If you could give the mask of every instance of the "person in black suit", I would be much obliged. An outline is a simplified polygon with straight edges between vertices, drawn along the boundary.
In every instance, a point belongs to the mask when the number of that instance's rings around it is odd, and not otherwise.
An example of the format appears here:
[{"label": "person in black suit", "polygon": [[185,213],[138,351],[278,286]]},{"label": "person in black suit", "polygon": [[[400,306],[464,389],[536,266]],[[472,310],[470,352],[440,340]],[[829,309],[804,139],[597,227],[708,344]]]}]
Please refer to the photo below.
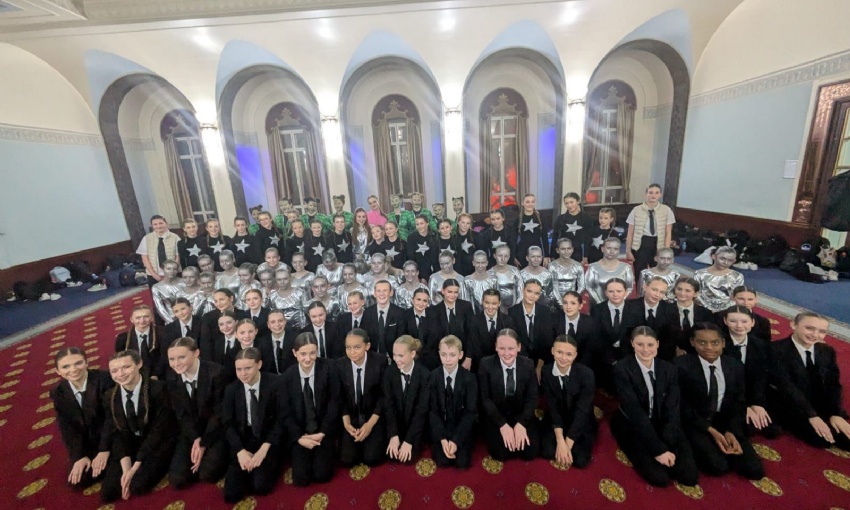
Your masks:
[{"label": "person in black suit", "polygon": [[515,329],[514,321],[510,316],[500,311],[501,303],[501,295],[498,289],[485,289],[482,294],[482,311],[474,315],[470,321],[470,336],[463,339],[463,349],[464,357],[462,363],[463,368],[473,373],[477,373],[480,362],[484,357],[496,354],[495,345],[498,332],[504,329]]},{"label": "person in black suit", "polygon": [[173,455],[176,437],[173,432],[177,427],[165,383],[144,376],[142,372],[143,362],[141,355],[136,350],[125,350],[112,355],[109,362],[109,369],[113,380],[116,384],[108,394],[104,405],[107,416],[105,432],[111,439],[111,448],[102,485],[101,498],[106,503],[150,492],[166,474]]},{"label": "person in black suit", "polygon": [[567,335],[576,340],[578,353],[575,362],[589,368],[594,367],[599,353],[595,351],[597,344],[596,339],[598,335],[598,324],[591,316],[581,313],[583,299],[580,293],[575,291],[567,291],[561,298],[561,312],[557,312],[553,315],[554,331],[554,336]]},{"label": "person in black suit", "polygon": [[340,314],[336,321],[337,328],[339,337],[344,339],[351,330],[361,328],[361,326],[366,306],[366,301],[365,297],[361,291],[356,290],[349,293],[347,298],[348,312]]},{"label": "person in black suit", "polygon": [[416,362],[417,353],[421,346],[420,341],[409,335],[402,335],[393,343],[393,363],[386,369],[383,382],[383,392],[385,397],[384,416],[389,441],[386,452],[389,457],[403,463],[415,460],[421,450],[422,438],[428,414],[428,403],[430,395],[429,386],[430,371],[422,364]]},{"label": "person in black suit", "polygon": [[432,371],[430,377],[429,421],[431,438],[431,450],[432,458],[439,467],[455,466],[462,469],[470,468],[474,443],[473,428],[477,414],[478,388],[475,376],[459,364],[463,356],[462,343],[457,337],[449,336],[440,340],[438,350],[442,366]]},{"label": "person in black suit", "polygon": [[[262,372],[267,373],[274,374],[275,366],[274,360],[275,356],[272,345],[267,337],[258,337],[258,329],[252,320],[246,318],[238,321],[236,325],[236,338],[238,342],[237,348],[229,352],[226,358],[226,363],[233,365],[236,359],[236,354],[241,351],[252,347],[257,349],[260,353],[261,359],[267,361],[261,369]],[[234,380],[231,376],[228,381]]]},{"label": "person in black suit", "polygon": [[157,379],[163,379],[165,375],[167,366],[165,351],[163,344],[165,336],[164,330],[159,326],[153,324],[153,310],[147,305],[143,304],[134,306],[131,312],[130,321],[133,325],[129,330],[118,334],[115,341],[115,353],[127,350],[134,350],[140,353],[143,364],[142,370],[145,376]]},{"label": "person in black suit", "polygon": [[[752,330],[752,334],[761,339],[770,342],[772,339],[772,329],[769,319],[756,313],[754,309],[758,302],[758,296],[757,292],[754,288],[745,286],[738,286],[732,290],[732,298],[737,305],[744,306],[749,309],[752,314],[754,322]],[[721,314],[717,321],[722,327],[723,323]]]},{"label": "person in black suit", "polygon": [[539,448],[539,433],[534,412],[538,399],[538,383],[535,373],[534,362],[528,357],[519,355],[522,345],[516,332],[508,328],[499,332],[496,342],[496,354],[481,359],[478,375],[481,404],[485,414],[483,424],[485,439],[489,453],[494,459],[502,461],[513,456],[519,456],[527,461],[536,458]]},{"label": "person in black suit", "polygon": [[668,317],[664,322],[665,328],[658,333],[661,344],[659,352],[659,358],[670,361],[676,357],[692,351],[690,343],[691,331],[694,324],[714,321],[715,319],[711,311],[694,301],[700,290],[700,283],[689,277],[680,277],[676,282],[674,287],[675,305],[667,308]]},{"label": "person in black suit", "polygon": [[165,378],[170,400],[180,427],[180,433],[169,471],[169,483],[177,489],[184,489],[197,480],[215,484],[225,472],[227,465],[227,445],[224,439],[224,430],[221,424],[221,404],[227,380],[226,375],[220,365],[200,360],[197,345],[194,339],[186,337],[171,342],[168,351],[168,358],[171,369]]},{"label": "person in black suit", "polygon": [[804,312],[797,315],[792,323],[794,330],[790,337],[770,343],[772,362],[768,395],[768,406],[776,420],[800,439],[813,446],[824,448],[834,445],[845,450],[850,450],[850,426],[847,413],[842,404],[842,390],[835,350],[824,342],[829,326],[827,317],[811,312]]},{"label": "person in black suit", "polygon": [[199,344],[202,359],[215,362],[228,369],[223,356],[225,343],[224,335],[219,328],[219,319],[225,311],[231,312],[236,320],[246,318],[246,312],[234,308],[234,293],[228,289],[224,288],[214,291],[213,300],[216,309],[206,313],[201,318],[201,330]]},{"label": "person in black suit", "polygon": [[774,424],[767,410],[767,400],[766,396],[769,373],[769,368],[772,364],[770,357],[770,347],[769,342],[752,334],[753,317],[749,309],[745,306],[735,305],[726,310],[724,320],[727,329],[724,353],[743,362],[745,367],[747,414],[747,430],[749,437],[759,432],[766,437],[773,438],[777,436],[779,432],[778,425]]},{"label": "person in black suit", "polygon": [[431,319],[432,329],[432,334],[437,342],[445,336],[452,335],[462,339],[469,339],[469,322],[474,313],[472,305],[467,300],[459,299],[460,291],[460,284],[454,277],[444,281],[442,287],[443,300],[438,304],[431,306],[428,310],[428,315]]},{"label": "person in black suit", "polygon": [[595,382],[592,370],[585,366],[575,362],[578,355],[578,342],[568,335],[560,335],[554,339],[552,349],[553,362],[543,366],[541,384],[548,409],[543,421],[541,454],[543,458],[553,460],[565,467],[574,466],[582,469],[589,464],[597,428],[592,402],[595,391]]},{"label": "person in black suit", "polygon": [[268,316],[270,309],[262,305],[264,299],[262,290],[258,289],[250,289],[245,294],[244,298],[247,309],[244,310],[246,317],[253,321],[258,330],[258,336],[268,336]]},{"label": "person in black suit", "polygon": [[224,500],[230,504],[241,500],[245,494],[265,495],[271,492],[278,480],[281,468],[280,449],[284,437],[283,418],[280,407],[279,396],[282,377],[271,373],[261,374],[262,362],[260,351],[255,348],[247,348],[236,354],[235,367],[238,380],[229,384],[225,390],[222,417],[229,446],[230,462],[224,480]]},{"label": "person in black suit", "polygon": [[630,336],[633,329],[638,326],[644,325],[657,332],[666,329],[666,322],[671,315],[669,309],[674,306],[663,299],[667,296],[668,284],[662,277],[654,276],[643,286],[643,296],[638,298],[626,300],[623,312],[623,321],[626,326],[626,335]]},{"label": "person in black suit", "polygon": [[694,325],[691,342],[696,353],[677,357],[674,363],[678,367],[681,398],[682,425],[690,443],[697,466],[703,471],[713,476],[720,476],[732,470],[751,480],[759,480],[765,475],[762,464],[746,434],[746,378],[743,364],[733,357],[722,355],[725,342],[721,329],[715,323],[699,323]]},{"label": "person in black suit", "polygon": [[542,285],[536,279],[528,279],[523,286],[523,301],[509,308],[508,315],[513,321],[521,343],[525,348],[525,354],[534,361],[538,382],[544,363],[551,361],[551,350],[553,339],[554,326],[552,321],[551,310],[538,302],[542,294]]},{"label": "person in black suit", "polygon": [[655,333],[649,327],[641,326],[633,330],[631,343],[635,354],[624,358],[614,366],[613,375],[620,406],[611,418],[611,430],[619,446],[630,460],[638,474],[653,486],[663,487],[669,485],[671,478],[688,487],[698,484],[698,472],[690,446],[681,429],[680,398],[677,369],[673,364],[657,358],[659,343]]},{"label": "person in black suit", "polygon": [[401,321],[403,334],[411,336],[420,341],[421,346],[417,351],[416,360],[425,366],[430,371],[440,365],[439,356],[437,352],[437,344],[441,338],[436,331],[436,327],[432,324],[434,317],[428,310],[430,302],[429,290],[423,287],[415,290],[411,300],[412,307],[404,311]]},{"label": "person in black suit", "polygon": [[284,424],[287,435],[287,444],[292,460],[292,479],[295,486],[306,486],[314,482],[323,483],[332,479],[334,462],[334,446],[339,435],[339,379],[333,360],[318,357],[318,346],[316,337],[310,332],[298,334],[291,349],[297,364],[289,368],[284,375],[281,395]]},{"label": "person in black suit", "polygon": [[85,352],[79,347],[61,348],[56,354],[54,367],[56,372],[63,380],[49,392],[56,413],[59,430],[71,464],[67,481],[74,489],[83,489],[92,485],[101,477],[109,457],[109,437],[103,434],[105,422],[107,418],[103,404],[114,383],[107,372],[88,368]]},{"label": "person in black suit", "polygon": [[375,283],[373,292],[376,304],[366,308],[360,328],[366,331],[372,350],[388,357],[391,352],[393,343],[402,331],[402,320],[403,310],[390,302],[393,291],[390,282],[386,280],[381,280]]},{"label": "person in black suit", "polygon": [[382,384],[387,364],[386,355],[371,352],[368,334],[363,329],[354,329],[347,336],[345,340],[346,357],[337,360],[337,367],[342,383],[341,387],[340,410],[344,430],[340,442],[339,458],[342,465],[347,468],[361,462],[371,466],[378,465],[384,461],[386,448],[385,422],[382,418],[385,403]]},{"label": "person in black suit", "polygon": [[299,333],[295,331],[287,331],[286,327],[287,323],[285,315],[282,310],[271,310],[268,315],[267,323],[268,329],[268,333],[264,336],[257,339],[258,344],[270,347],[269,352],[272,357],[266,364],[267,372],[281,375],[285,373],[288,368],[296,364],[295,358],[289,355],[293,348],[295,338]]},{"label": "person in black suit", "polygon": [[605,283],[606,300],[591,307],[590,314],[596,323],[596,328],[598,335],[593,349],[597,356],[595,356],[597,365],[593,368],[596,375],[597,384],[609,392],[614,392],[614,384],[612,370],[614,364],[629,353],[630,345],[626,331],[626,325],[623,319],[627,291],[625,281],[619,278],[612,278]]},{"label": "person in black suit", "polygon": [[318,301],[312,301],[305,311],[310,322],[299,333],[311,333],[315,335],[318,343],[318,356],[322,358],[335,359],[345,355],[344,336],[340,336],[338,328],[334,322],[327,320],[327,312],[324,304]]},{"label": "person in black suit", "polygon": [[192,306],[188,299],[179,296],[172,305],[172,310],[176,319],[165,326],[164,333],[164,344],[169,345],[178,338],[187,337],[193,338],[196,342],[200,339],[201,321],[193,318],[193,311]]}]

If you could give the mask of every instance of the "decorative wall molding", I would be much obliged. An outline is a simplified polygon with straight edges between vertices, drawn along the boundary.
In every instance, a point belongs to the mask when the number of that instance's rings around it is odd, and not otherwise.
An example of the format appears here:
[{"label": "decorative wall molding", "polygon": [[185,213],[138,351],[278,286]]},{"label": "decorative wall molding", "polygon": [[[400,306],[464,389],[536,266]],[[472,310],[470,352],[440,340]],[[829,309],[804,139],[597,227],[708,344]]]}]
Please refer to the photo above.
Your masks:
[{"label": "decorative wall molding", "polygon": [[235,143],[239,145],[259,146],[258,137],[256,133],[235,131],[233,134]]},{"label": "decorative wall molding", "polygon": [[104,143],[101,135],[61,130],[49,129],[0,123],[0,140],[7,141],[13,141],[29,143],[36,143],[60,145],[73,145],[93,147],[103,147]]},{"label": "decorative wall molding", "polygon": [[672,112],[672,103],[665,103],[667,104],[658,105],[650,107],[644,107],[643,112],[643,116],[644,120],[656,119],[665,116],[669,116]]},{"label": "decorative wall molding", "polygon": [[122,142],[125,150],[148,151],[154,151],[155,147],[154,140],[149,138],[148,139],[132,138],[122,138]]}]

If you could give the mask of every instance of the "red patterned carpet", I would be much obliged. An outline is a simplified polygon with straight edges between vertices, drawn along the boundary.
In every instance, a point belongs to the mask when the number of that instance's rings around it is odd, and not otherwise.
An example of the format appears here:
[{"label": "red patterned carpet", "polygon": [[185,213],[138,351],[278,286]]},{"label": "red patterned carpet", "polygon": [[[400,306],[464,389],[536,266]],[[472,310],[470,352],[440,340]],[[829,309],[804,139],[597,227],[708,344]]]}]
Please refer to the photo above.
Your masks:
[{"label": "red patterned carpet", "polygon": [[[271,496],[247,499],[233,507],[242,509],[403,508],[533,508],[541,504],[554,508],[641,508],[676,509],[685,505],[689,508],[850,508],[850,453],[839,451],[817,451],[788,436],[772,441],[756,438],[757,449],[765,459],[766,478],[756,485],[733,474],[722,478],[702,477],[697,488],[674,487],[659,489],[648,486],[630,469],[617,449],[604,415],[593,461],[588,469],[561,471],[545,461],[499,463],[485,457],[484,447],[479,446],[473,467],[467,472],[434,468],[430,459],[422,459],[415,467],[388,464],[371,470],[365,467],[339,472],[330,484],[295,489],[285,478]],[[85,345],[92,365],[105,365],[115,333],[129,327],[125,319],[132,306],[144,298],[138,295],[0,352],[0,434],[3,450],[0,483],[0,509],[101,509],[96,487],[82,495],[65,488],[66,460],[47,391],[59,381],[52,369],[53,351],[67,345]],[[119,509],[227,509],[218,488],[200,485],[182,493],[172,490],[164,480],[159,489],[149,496],[113,506]],[[850,389],[850,345],[831,339],[843,363],[842,383]],[[777,334],[786,335],[790,330],[786,319],[764,312],[772,321]],[[608,414],[613,408],[610,402],[601,402],[600,414]]]}]

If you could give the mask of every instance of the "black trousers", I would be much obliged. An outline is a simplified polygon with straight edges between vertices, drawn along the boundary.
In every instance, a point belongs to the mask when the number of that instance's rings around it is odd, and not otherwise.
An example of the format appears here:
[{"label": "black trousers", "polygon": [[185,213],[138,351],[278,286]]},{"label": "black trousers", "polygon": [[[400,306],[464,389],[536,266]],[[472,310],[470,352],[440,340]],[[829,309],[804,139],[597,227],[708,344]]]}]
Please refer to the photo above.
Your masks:
[{"label": "black trousers", "polygon": [[[583,468],[588,465],[592,457],[592,451],[595,440],[595,435],[589,434],[584,434],[575,439],[571,451],[573,459],[573,466],[577,468]],[[542,432],[541,457],[548,460],[554,460],[557,448],[557,443],[553,429],[549,428]]]},{"label": "black trousers", "polygon": [[178,489],[182,489],[199,480],[208,483],[216,483],[224,474],[228,466],[228,447],[223,439],[206,448],[197,473],[192,473],[191,451],[194,440],[182,437],[178,440],[169,470],[169,484]]},{"label": "black trousers", "polygon": [[[493,459],[501,461],[516,457],[526,460],[532,460],[538,457],[540,445],[540,437],[539,430],[536,423],[532,422],[526,429],[530,444],[526,446],[522,450],[511,452],[506,448],[498,426],[488,420],[484,424],[484,434],[488,452]],[[510,417],[507,421],[509,426],[513,427],[517,421]]]},{"label": "black trousers", "polygon": [[684,436],[673,444],[668,444],[669,451],[676,455],[676,461],[673,467],[666,467],[655,460],[655,456],[646,447],[639,437],[635,435],[631,425],[620,411],[616,411],[611,420],[611,426],[612,432],[620,448],[626,455],[640,476],[653,486],[663,487],[668,486],[671,480],[675,480],[686,486],[695,486],[698,482],[698,470],[689,443]]},{"label": "black trousers", "polygon": [[454,460],[446,457],[443,451],[442,443],[439,441],[432,443],[431,448],[432,458],[438,467],[449,467],[453,466],[462,469],[467,469],[471,466],[472,460],[472,452],[474,444],[471,437],[457,444],[457,449]]},{"label": "black trousers", "polygon": [[[158,451],[143,461],[130,483],[130,495],[134,496],[148,493],[166,476],[174,449],[173,443],[166,443],[161,445]],[[122,497],[121,480],[123,473],[119,458],[115,455],[111,455],[106,467],[102,483],[101,500],[106,503],[118,500]],[[140,440],[133,447],[133,452],[130,456],[132,462],[135,462],[135,455],[141,442]]]},{"label": "black trousers", "polygon": [[696,464],[700,470],[712,476],[722,476],[731,470],[750,480],[758,480],[764,477],[764,469],[761,461],[748,438],[736,436],[741,446],[743,453],[739,455],[727,455],[721,452],[711,435],[705,431],[697,431],[686,429],[686,435],[691,445]]},{"label": "black trousers", "polygon": [[[635,279],[638,284],[641,270],[654,266],[654,257],[656,256],[657,248],[657,237],[652,237],[642,236],[639,248],[638,250],[632,250],[635,259],[633,266]],[[627,249],[631,249],[631,247],[627,247]]]},{"label": "black trousers", "polygon": [[[271,492],[280,478],[281,468],[281,460],[276,447],[271,447],[261,465],[250,472],[243,470],[240,465],[235,451],[230,452],[231,458],[225,475],[224,492],[224,498],[227,503],[235,503],[241,500],[246,494],[265,495]],[[256,452],[262,445],[261,441],[251,435],[242,439],[246,450],[250,452]]]},{"label": "black trousers", "polygon": [[[105,470],[100,473],[97,478],[92,476],[92,470],[88,469],[82,473],[80,480],[77,484],[67,483],[68,487],[75,491],[81,491],[91,486],[102,479],[105,474]],[[86,455],[92,462],[99,452],[95,450],[86,453]],[[68,466],[68,476],[71,473],[74,463],[69,461]]]},{"label": "black trousers", "polygon": [[374,466],[383,463],[386,459],[387,440],[385,426],[383,422],[379,420],[368,437],[363,442],[355,442],[353,437],[344,430],[340,442],[340,461],[343,467],[349,468],[361,462],[369,466]]},{"label": "black trousers", "polygon": [[320,445],[311,449],[305,448],[296,442],[291,448],[292,476],[293,484],[297,486],[306,486],[313,482],[324,483],[330,481],[334,471],[334,437],[326,436]]},{"label": "black trousers", "polygon": [[807,419],[800,417],[793,418],[785,417],[781,423],[782,427],[786,429],[799,439],[812,446],[819,448],[828,448],[833,446],[850,451],[850,438],[841,434],[836,432],[830,425],[828,416],[820,416],[827,425],[831,429],[835,443],[830,443],[818,435]]}]

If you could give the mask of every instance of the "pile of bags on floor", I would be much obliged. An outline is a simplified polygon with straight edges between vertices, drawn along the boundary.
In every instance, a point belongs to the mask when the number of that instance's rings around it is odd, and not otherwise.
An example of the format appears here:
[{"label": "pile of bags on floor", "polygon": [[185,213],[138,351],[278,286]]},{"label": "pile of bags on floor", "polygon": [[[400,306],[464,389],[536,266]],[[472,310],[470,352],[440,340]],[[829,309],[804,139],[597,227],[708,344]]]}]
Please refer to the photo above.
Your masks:
[{"label": "pile of bags on floor", "polygon": [[805,241],[799,247],[791,247],[781,234],[762,239],[753,239],[745,230],[729,230],[722,234],[706,229],[702,229],[685,224],[674,224],[673,238],[679,240],[680,251],[700,253],[694,260],[709,265],[713,263],[711,256],[718,246],[731,246],[738,252],[738,262],[733,266],[738,269],[756,270],[760,267],[777,267],[802,281],[821,283],[850,277],[850,256],[846,247],[836,249],[830,246],[829,240],[821,237]]}]

